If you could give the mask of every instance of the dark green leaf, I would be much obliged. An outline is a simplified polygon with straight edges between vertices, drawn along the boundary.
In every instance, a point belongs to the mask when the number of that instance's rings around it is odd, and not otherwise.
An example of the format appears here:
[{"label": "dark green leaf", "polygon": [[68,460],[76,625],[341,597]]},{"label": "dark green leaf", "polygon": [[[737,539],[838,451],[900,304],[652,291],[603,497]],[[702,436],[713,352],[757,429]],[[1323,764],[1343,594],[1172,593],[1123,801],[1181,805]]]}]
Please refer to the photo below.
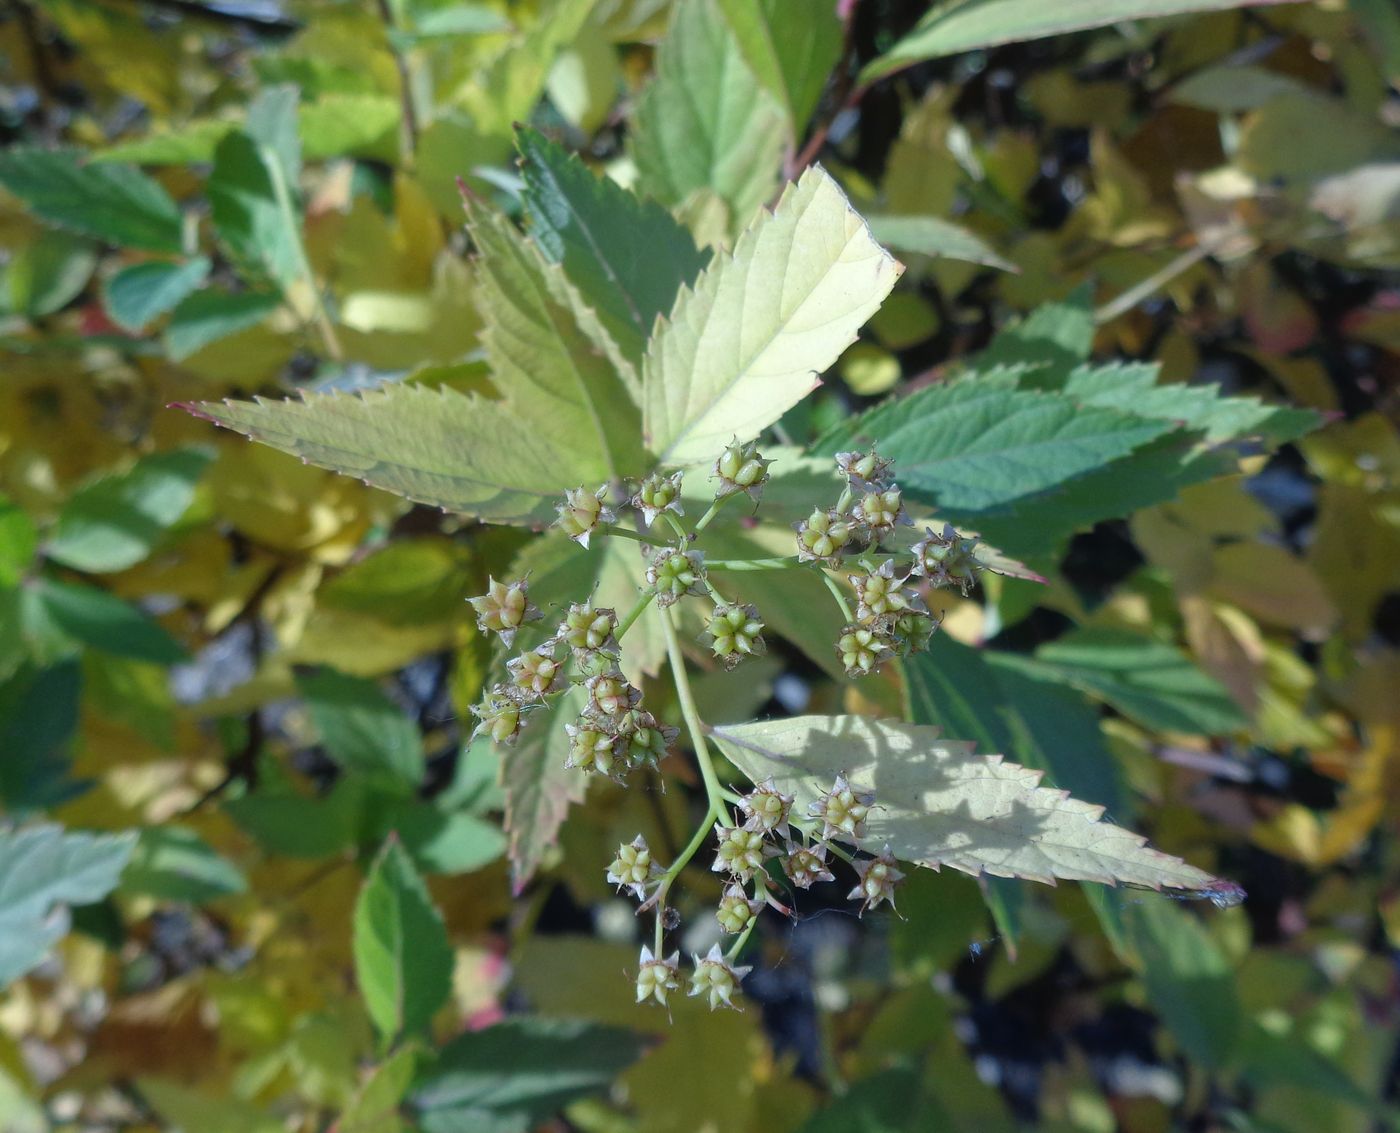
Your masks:
[{"label": "dark green leaf", "polygon": [[1001,331],[976,359],[976,366],[983,371],[1000,366],[1024,366],[1028,368],[1022,379],[1021,385],[1030,388],[1051,389],[1059,387],[1072,368],[1088,360],[1091,352],[1095,327],[1092,302],[1092,287],[1085,285],[1077,288],[1065,301],[1041,305],[1018,323]]},{"label": "dark green leaf", "polygon": [[137,609],[109,592],[89,586],[43,579],[38,592],[43,609],[58,627],[77,641],[119,656],[170,665],[184,660],[186,655],[182,647],[159,625]]},{"label": "dark green leaf", "polygon": [[199,256],[185,262],[149,261],[122,269],[107,280],[103,290],[104,305],[108,314],[117,325],[133,333],[140,332],[155,318],[173,309],[201,286],[211,270],[211,262],[205,257]]},{"label": "dark green leaf", "polygon": [[22,811],[56,804],[74,792],[67,778],[69,767],[67,748],[77,728],[82,687],[81,669],[75,661],[69,660],[44,669],[21,667],[0,685],[0,796],[10,810]]},{"label": "dark green leaf", "polygon": [[1148,728],[1206,734],[1228,733],[1248,726],[1247,718],[1222,685],[1171,645],[1132,632],[1108,628],[1092,627],[1078,629],[1038,649],[1034,669],[1058,678],[1103,700]]},{"label": "dark green leaf", "polygon": [[473,1115],[524,1115],[529,1126],[535,1126],[577,1098],[604,1090],[616,1075],[640,1057],[645,1039],[629,1030],[583,1022],[523,1018],[508,1020],[484,1030],[463,1034],[443,1048],[436,1064],[423,1075],[413,1096],[426,1133],[443,1133],[477,1126],[466,1124]]},{"label": "dark green leaf", "polygon": [[537,245],[552,262],[562,262],[566,275],[597,314],[626,357],[638,364],[657,318],[669,314],[680,287],[691,285],[710,257],[696,248],[693,238],[661,205],[640,199],[608,178],[595,176],[578,158],[534,130],[524,126],[516,132],[525,184],[524,200]]},{"label": "dark green leaf", "polygon": [[213,342],[260,323],[281,305],[281,299],[273,294],[254,292],[229,293],[221,290],[210,289],[193,293],[176,308],[165,333],[165,344],[173,361],[181,361]]},{"label": "dark green leaf", "polygon": [[342,674],[329,667],[298,676],[297,687],[304,697],[328,755],[347,771],[407,792],[415,789],[423,777],[424,759],[418,727],[372,681]]},{"label": "dark green leaf", "polygon": [[56,225],[121,246],[176,254],[182,249],[182,219],[177,205],[159,184],[129,165],[87,162],[83,153],[75,149],[48,150],[13,148],[0,155],[0,184],[25,202],[37,216]]},{"label": "dark green leaf", "polygon": [[882,455],[895,459],[901,486],[911,496],[947,512],[966,515],[1007,505],[1094,471],[1167,433],[1172,425],[1110,410],[1084,409],[1059,393],[1009,390],[996,374],[929,388],[906,398],[895,399],[843,424],[819,440],[817,450],[826,454],[877,443]]},{"label": "dark green leaf", "polygon": [[764,88],[775,97],[785,111],[794,139],[800,139],[831,71],[841,54],[843,31],[836,4],[814,4],[795,12],[786,0],[719,0],[720,7],[747,63]]},{"label": "dark green leaf", "polygon": [[208,450],[191,448],[154,453],[141,459],[128,470],[99,479],[75,492],[65,503],[45,552],[50,558],[85,572],[107,572],[125,569],[147,558],[166,531],[185,513],[193,499],[197,483],[214,454]]},{"label": "dark green leaf", "polygon": [[222,241],[241,264],[285,288],[299,275],[299,218],[291,213],[291,187],[285,182],[274,151],[241,131],[227,135],[218,145],[207,189],[214,224]]},{"label": "dark green leaf", "polygon": [[135,843],[135,834],[105,835],[66,832],[56,824],[0,831],[0,987],[6,986],[40,963],[69,927],[68,905],[93,903],[105,897],[116,884]]},{"label": "dark green leaf", "polygon": [[267,853],[299,859],[327,858],[355,847],[362,816],[364,793],[357,784],[341,782],[323,799],[308,797],[291,792],[262,789],[224,802],[223,807],[237,825],[249,834]]},{"label": "dark green leaf", "polygon": [[128,894],[140,894],[164,900],[204,903],[220,897],[245,891],[248,885],[242,873],[192,830],[176,826],[160,826],[143,830],[121,880],[121,891]]},{"label": "dark green leaf", "polygon": [[377,858],[357,900],[354,915],[353,947],[356,975],[372,1021],[385,1038],[423,1030],[450,994],[453,957],[443,920],[403,846],[392,838]]}]

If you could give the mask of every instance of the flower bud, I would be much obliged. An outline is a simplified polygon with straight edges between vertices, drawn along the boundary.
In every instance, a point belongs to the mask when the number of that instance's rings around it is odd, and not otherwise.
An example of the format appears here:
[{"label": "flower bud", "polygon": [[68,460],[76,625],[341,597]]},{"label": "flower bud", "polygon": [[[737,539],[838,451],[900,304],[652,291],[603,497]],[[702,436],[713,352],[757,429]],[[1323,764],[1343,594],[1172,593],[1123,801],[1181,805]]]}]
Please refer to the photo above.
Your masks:
[{"label": "flower bud", "polygon": [[786,874],[797,888],[807,889],[817,882],[835,880],[827,865],[827,847],[819,843],[811,847],[803,847],[789,843],[786,848],[786,854],[782,859],[782,865]]},{"label": "flower bud", "polygon": [[652,557],[646,571],[647,582],[656,589],[657,605],[665,607],[672,604],[684,595],[702,595],[706,593],[703,582],[704,575],[703,556],[697,551],[686,551],[677,546],[659,548]]},{"label": "flower bud", "polygon": [[869,529],[872,535],[877,538],[890,534],[898,523],[913,524],[903,507],[902,494],[896,486],[883,490],[876,490],[863,495],[852,508],[852,518]]},{"label": "flower bud", "polygon": [[662,1006],[666,1006],[668,993],[679,988],[678,968],[679,952],[674,953],[664,960],[655,958],[647,946],[643,946],[640,955],[640,965],[636,982],[637,995],[636,1002],[640,1004],[652,998]]},{"label": "flower bud", "polygon": [[579,722],[566,725],[565,730],[570,742],[569,754],[565,766],[616,778],[621,769],[620,762],[616,750],[617,742],[616,737],[601,729],[585,717],[581,717]]},{"label": "flower bud", "polygon": [[559,628],[556,638],[577,653],[603,651],[617,654],[618,646],[614,636],[617,625],[616,612],[609,608],[595,608],[589,603],[572,605]]},{"label": "flower bud", "polygon": [[859,838],[865,821],[874,803],[874,793],[854,790],[843,774],[835,779],[832,789],[816,799],[810,806],[809,813],[811,817],[821,819],[823,823],[823,838],[828,839],[840,834],[853,841]]},{"label": "flower bud", "polygon": [[555,690],[561,673],[560,664],[548,653],[540,649],[525,652],[507,662],[507,668],[510,673],[514,687],[525,698],[538,700]]},{"label": "flower bud", "polygon": [[731,668],[746,656],[758,656],[764,654],[766,646],[761,635],[764,625],[759,619],[757,609],[751,605],[730,604],[718,606],[713,610],[708,623],[707,631],[712,639],[712,653],[725,663],[726,668]]},{"label": "flower bud", "polygon": [[854,677],[867,675],[880,665],[894,656],[892,644],[878,626],[871,625],[851,624],[844,627],[836,647],[848,675]]},{"label": "flower bud", "polygon": [[616,857],[608,867],[606,880],[622,889],[630,890],[637,899],[644,899],[647,886],[664,872],[653,859],[645,839],[639,833],[631,843],[620,845]]},{"label": "flower bud", "polygon": [[684,515],[680,497],[683,473],[679,470],[667,478],[656,472],[644,479],[630,502],[642,513],[645,524],[651,525],[663,511],[669,511],[677,515]]},{"label": "flower bud", "polygon": [[741,980],[750,971],[751,967],[734,968],[724,958],[717,943],[703,959],[693,954],[695,966],[688,995],[692,997],[703,995],[707,997],[711,1011],[721,1005],[733,1007],[732,996],[737,993]]},{"label": "flower bud", "polygon": [[622,755],[630,768],[657,764],[674,744],[679,734],[678,729],[661,725],[651,714],[634,708],[625,714],[619,722],[619,737]]},{"label": "flower bud", "polygon": [[918,611],[908,611],[895,618],[890,625],[889,630],[896,653],[901,656],[908,656],[926,650],[930,639],[939,624],[928,612]]},{"label": "flower bud", "polygon": [[838,453],[835,458],[838,469],[845,476],[850,487],[857,490],[880,489],[888,486],[888,479],[892,460],[879,458],[873,446],[869,453],[850,452]]},{"label": "flower bud", "polygon": [[930,529],[925,529],[926,537],[911,548],[914,559],[913,573],[926,577],[931,586],[938,588],[957,585],[965,595],[975,582],[977,572],[984,568],[975,553],[977,538],[960,536],[952,526],[945,524],[941,534],[936,534]]},{"label": "flower bud", "polygon": [[715,872],[728,872],[742,879],[747,878],[763,867],[764,853],[763,834],[740,827],[727,827],[717,822],[715,828],[718,845],[716,860],[711,868]]},{"label": "flower bud", "polygon": [[479,722],[471,734],[473,739],[484,732],[495,742],[502,744],[514,744],[521,727],[521,715],[520,706],[507,696],[501,694],[498,688],[485,696],[480,704],[473,707],[472,711],[478,718]]},{"label": "flower bud", "polygon": [[900,588],[907,578],[896,576],[893,560],[886,560],[878,570],[848,575],[856,594],[858,602],[857,617],[864,624],[884,615],[899,614],[909,610],[923,610],[923,603],[915,591]]},{"label": "flower bud", "polygon": [[838,512],[815,509],[807,519],[796,524],[799,562],[822,561],[834,566],[842,550],[849,542],[853,533],[850,522]]},{"label": "flower bud", "polygon": [[763,458],[759,453],[755,441],[741,444],[736,441],[725,448],[715,464],[714,477],[720,479],[720,486],[716,493],[717,499],[742,491],[747,492],[753,500],[758,501],[763,484],[769,479],[767,468],[772,462]]},{"label": "flower bud", "polygon": [[771,776],[742,798],[740,808],[746,817],[745,829],[763,834],[775,833],[782,837],[788,837],[788,819],[794,796],[782,794],[776,787]]},{"label": "flower bud", "polygon": [[593,676],[584,683],[589,695],[589,707],[596,714],[606,717],[619,717],[640,702],[641,696],[640,690],[630,684],[620,672],[610,671]]},{"label": "flower bud", "polygon": [[848,899],[860,899],[862,903],[861,913],[875,907],[883,901],[894,907],[894,887],[906,877],[896,866],[896,861],[887,845],[879,856],[856,862],[854,867],[859,877],[859,882],[848,895]]},{"label": "flower bud", "polygon": [[510,645],[519,626],[526,622],[536,620],[541,616],[540,611],[529,603],[527,583],[524,579],[509,584],[499,582],[491,578],[488,582],[488,593],[468,600],[476,613],[478,628],[484,632],[496,632],[506,645]]},{"label": "flower bud", "polygon": [[591,534],[600,526],[616,522],[616,515],[602,504],[608,493],[608,489],[605,485],[592,492],[582,487],[566,491],[564,503],[557,506],[558,518],[555,524],[584,548],[588,547]]},{"label": "flower bud", "polygon": [[726,887],[716,912],[716,916],[722,929],[727,933],[736,934],[742,932],[761,911],[765,901],[748,898],[742,886],[736,883]]}]

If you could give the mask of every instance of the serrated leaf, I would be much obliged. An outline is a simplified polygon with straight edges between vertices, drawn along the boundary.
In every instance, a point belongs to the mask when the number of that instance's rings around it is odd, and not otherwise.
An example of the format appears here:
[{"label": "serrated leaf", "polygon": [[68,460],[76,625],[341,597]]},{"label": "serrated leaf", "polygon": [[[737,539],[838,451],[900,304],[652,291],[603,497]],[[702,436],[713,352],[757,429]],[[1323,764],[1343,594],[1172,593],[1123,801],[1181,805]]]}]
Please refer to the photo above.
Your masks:
[{"label": "serrated leaf", "polygon": [[186,659],[185,651],[161,626],[133,606],[103,589],[44,578],[36,591],[44,611],[61,630],[79,642],[118,656],[170,665]]},{"label": "serrated leaf", "polygon": [[671,25],[657,52],[655,77],[637,101],[630,144],[643,191],[669,206],[678,206],[697,193],[711,192],[727,207],[731,229],[745,226],[776,188],[786,131],[782,110],[746,65],[740,45],[726,23],[715,0],[681,0],[674,7]]},{"label": "serrated leaf", "polygon": [[[557,265],[545,265],[534,247],[502,215],[467,200],[468,227],[478,250],[478,302],[487,322],[481,336],[495,386],[506,392],[511,405],[530,422],[531,431],[553,437],[559,445],[595,454],[602,473],[593,484],[641,473],[640,412],[630,387],[635,385],[634,371],[621,357],[609,357],[608,341],[594,314],[581,304]],[[576,486],[556,481],[557,489]]]},{"label": "serrated leaf", "polygon": [[211,261],[202,255],[184,262],[150,261],[126,267],[107,279],[103,288],[103,302],[109,317],[119,326],[132,333],[139,333],[155,318],[172,310],[200,287],[208,276],[212,266]]},{"label": "serrated leaf", "polygon": [[367,483],[423,503],[502,523],[550,522],[563,486],[604,483],[610,472],[600,457],[579,447],[563,448],[540,432],[536,423],[500,403],[443,388],[433,389],[405,382],[357,394],[308,394],[298,401],[204,402],[183,406],[193,412],[316,465],[359,477]]},{"label": "serrated leaf", "polygon": [[1246,717],[1224,687],[1173,646],[1133,632],[1105,627],[1084,627],[1038,648],[1032,670],[1053,676],[1104,701],[1148,728],[1210,735],[1227,734],[1249,726]]},{"label": "serrated leaf", "polygon": [[1042,304],[1019,321],[1001,330],[974,362],[978,369],[1021,366],[1027,368],[1020,383],[1027,388],[1059,389],[1072,367],[1087,361],[1091,353],[1095,329],[1092,288],[1084,284],[1062,301]]},{"label": "serrated leaf", "polygon": [[0,184],[26,203],[36,215],[53,224],[123,247],[171,253],[182,250],[182,222],[179,208],[162,186],[133,167],[117,164],[97,164],[86,161],[83,152],[73,149],[48,150],[13,148],[0,155]]},{"label": "serrated leaf", "polygon": [[942,4],[927,13],[892,49],[864,66],[858,82],[868,84],[921,61],[1003,44],[1037,39],[1134,20],[1286,2],[1282,0],[1064,0],[1048,5],[1039,0],[970,0],[964,3]]},{"label": "serrated leaf", "polygon": [[793,137],[800,137],[821,95],[824,86],[841,53],[843,38],[842,24],[835,4],[815,3],[795,12],[785,0],[719,0],[721,11],[752,73],[783,108]]},{"label": "serrated leaf", "polygon": [[423,1075],[414,1092],[413,1103],[426,1133],[488,1128],[492,1117],[518,1116],[524,1128],[534,1128],[575,1099],[602,1091],[643,1053],[645,1037],[622,1028],[581,1021],[519,1018],[460,1035],[442,1048],[434,1065]]},{"label": "serrated leaf", "polygon": [[353,677],[325,667],[297,676],[297,689],[305,700],[328,756],[345,770],[407,794],[415,790],[422,780],[425,766],[422,742],[417,726],[370,680]]},{"label": "serrated leaf", "polygon": [[42,962],[50,949],[68,931],[69,917],[67,906],[90,904],[102,899],[115,887],[136,842],[135,834],[101,835],[68,832],[55,824],[0,831],[0,988],[8,985]]},{"label": "serrated leaf", "polygon": [[[279,199],[277,179],[286,175],[272,163],[279,161],[275,151],[243,132],[233,132],[218,143],[207,188],[213,222],[221,240],[243,266],[259,272],[285,289],[299,275],[299,221]],[[284,179],[282,185],[288,195],[291,191]]]},{"label": "serrated leaf", "polygon": [[693,291],[682,292],[670,317],[652,337],[643,366],[643,415],[646,440],[664,465],[712,461],[732,438],[751,439],[809,393],[893,287],[903,268],[876,243],[835,182],[819,167],[813,167],[786,189],[773,214],[765,214],[741,236],[732,254],[718,256],[701,274]]},{"label": "serrated leaf", "polygon": [[566,692],[552,707],[529,715],[514,748],[481,742],[471,745],[465,758],[482,758],[490,751],[498,755],[502,766],[501,779],[506,801],[505,818],[513,890],[518,894],[538,869],[549,849],[558,842],[558,833],[572,805],[583,800],[587,785],[586,776],[578,769],[564,767],[569,754],[569,741],[564,725],[574,720],[586,704],[580,685]]},{"label": "serrated leaf", "polygon": [[195,831],[177,826],[167,825],[143,829],[121,880],[121,892],[128,894],[140,894],[163,900],[203,903],[247,890],[247,881],[243,874],[215,850]]},{"label": "serrated leaf", "polygon": [[403,846],[391,838],[376,859],[357,899],[354,914],[353,948],[356,976],[372,1021],[386,1039],[423,1030],[450,995],[453,955],[442,918]]},{"label": "serrated leaf", "polygon": [[591,305],[625,357],[638,366],[657,319],[671,311],[681,287],[690,286],[710,256],[696,247],[692,236],[667,211],[654,202],[642,200],[608,178],[595,176],[580,160],[533,129],[522,127],[516,133],[525,184],[524,201],[536,245],[551,262],[562,263],[564,272],[586,302]]},{"label": "serrated leaf", "polygon": [[756,783],[772,776],[780,790],[795,795],[794,813],[801,813],[843,773],[855,788],[873,790],[878,805],[867,822],[866,843],[878,847],[888,844],[896,857],[935,868],[945,865],[971,873],[1054,882],[1056,878],[1213,893],[1230,890],[1230,885],[1174,857],[1149,848],[1141,836],[1101,820],[1103,808],[1038,785],[1042,773],[1005,761],[1001,755],[977,755],[971,742],[941,739],[937,728],[848,716],[812,716],[711,729],[723,753]]},{"label": "serrated leaf", "polygon": [[1013,272],[1018,270],[1015,265],[999,255],[978,236],[961,226],[934,216],[906,216],[885,214],[866,217],[872,232],[878,241],[901,252],[970,262]]},{"label": "serrated leaf", "polygon": [[829,453],[877,444],[881,455],[895,459],[899,483],[910,496],[952,513],[970,514],[1022,500],[1100,468],[1169,432],[1174,423],[1145,419],[1112,410],[1080,407],[1074,400],[1056,393],[1015,390],[976,377],[950,385],[931,387],[906,398],[892,400],[842,425],[819,440],[817,450]]},{"label": "serrated leaf", "polygon": [[176,307],[165,331],[164,340],[167,351],[174,362],[182,361],[207,346],[231,335],[258,325],[282,305],[282,300],[275,294],[259,292],[243,292],[233,293],[215,289],[194,292]]},{"label": "serrated leaf", "polygon": [[188,448],[155,453],[142,458],[127,470],[100,479],[75,491],[63,506],[45,552],[49,558],[82,571],[102,573],[127,569],[146,558],[169,528],[174,525],[191,505],[198,482],[214,454],[204,449]]},{"label": "serrated leaf", "polygon": [[1095,367],[1079,367],[1069,374],[1063,386],[1064,393],[1086,405],[1118,409],[1143,417],[1180,422],[1187,429],[1200,430],[1209,444],[1258,434],[1277,444],[1292,440],[1321,425],[1321,417],[1311,410],[1265,404],[1252,397],[1225,397],[1217,385],[1157,384],[1158,365],[1118,364]]}]

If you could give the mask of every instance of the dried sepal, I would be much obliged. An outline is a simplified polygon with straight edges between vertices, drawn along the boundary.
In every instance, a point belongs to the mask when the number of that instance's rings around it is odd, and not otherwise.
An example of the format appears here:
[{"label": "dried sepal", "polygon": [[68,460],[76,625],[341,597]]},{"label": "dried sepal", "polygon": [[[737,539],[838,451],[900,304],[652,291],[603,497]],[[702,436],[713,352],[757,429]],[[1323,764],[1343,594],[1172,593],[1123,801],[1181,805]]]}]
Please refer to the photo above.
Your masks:
[{"label": "dried sepal", "polygon": [[797,888],[806,889],[818,882],[835,880],[828,866],[827,861],[827,847],[821,843],[808,847],[789,843],[781,860],[782,867],[788,877]]},{"label": "dried sepal", "polygon": [[862,901],[861,913],[886,901],[893,909],[895,886],[906,877],[897,867],[897,862],[887,845],[880,854],[874,857],[857,861],[853,864],[860,882],[848,893],[848,899],[858,899]]},{"label": "dried sepal", "polygon": [[603,503],[610,489],[605,485],[593,491],[580,487],[566,491],[564,502],[556,507],[558,515],[556,524],[571,538],[587,549],[593,532],[599,528],[616,522],[616,515]]},{"label": "dried sepal", "polygon": [[620,650],[614,634],[618,624],[615,610],[608,608],[595,608],[590,602],[571,605],[556,634],[556,639],[578,654],[601,652],[616,656]]},{"label": "dried sepal", "polygon": [[752,605],[726,604],[715,607],[710,616],[706,631],[710,639],[713,654],[725,664],[726,668],[733,668],[745,657],[760,656],[767,650],[762,634],[764,623],[760,620],[757,608]]},{"label": "dried sepal", "polygon": [[854,532],[849,519],[835,510],[815,509],[808,518],[793,525],[797,538],[797,554],[800,562],[818,562],[833,566],[837,565],[842,551],[852,539]]},{"label": "dried sepal", "polygon": [[685,595],[705,595],[703,554],[677,546],[661,547],[653,554],[646,570],[646,580],[655,590],[657,604],[662,607],[669,606]]},{"label": "dried sepal", "polygon": [[714,872],[727,872],[741,879],[747,879],[756,871],[762,869],[764,858],[763,834],[740,827],[730,827],[716,821],[715,830],[718,845],[715,862],[711,867]]},{"label": "dried sepal", "polygon": [[904,508],[901,491],[895,486],[864,493],[853,505],[851,514],[856,523],[868,530],[873,538],[877,540],[892,533],[897,524],[912,525],[912,521]]},{"label": "dried sepal", "polygon": [[663,960],[654,956],[649,947],[643,945],[640,955],[640,964],[636,981],[636,1001],[639,1005],[650,999],[663,1006],[667,1006],[667,994],[679,988],[679,951]]},{"label": "dried sepal", "polygon": [[631,498],[630,503],[641,512],[645,524],[650,526],[662,512],[670,512],[676,515],[684,515],[681,499],[683,472],[678,471],[667,477],[655,472],[643,480],[638,490]]},{"label": "dried sepal", "polygon": [[472,739],[483,734],[488,735],[494,742],[509,745],[514,744],[522,725],[521,708],[518,702],[506,694],[501,686],[495,686],[472,710],[479,720],[472,733]]},{"label": "dried sepal", "polygon": [[540,611],[528,601],[528,581],[524,579],[508,583],[489,578],[487,594],[468,599],[476,614],[478,628],[483,632],[495,632],[508,647],[512,643],[517,629],[523,624],[541,617]]},{"label": "dried sepal", "polygon": [[565,728],[570,744],[565,766],[603,775],[619,781],[625,768],[617,749],[618,743],[617,737],[588,716],[581,716],[575,723],[567,724]]},{"label": "dried sepal", "polygon": [[858,491],[877,490],[888,487],[892,460],[878,457],[876,450],[873,446],[869,453],[851,452],[838,453],[835,458],[838,469],[846,479],[851,488]]},{"label": "dried sepal", "polygon": [[607,870],[606,881],[618,887],[619,891],[628,890],[639,900],[645,899],[647,888],[665,873],[654,859],[644,837],[639,834],[631,842],[619,845],[617,853]]},{"label": "dried sepal", "polygon": [[588,678],[585,682],[589,700],[589,711],[601,717],[620,718],[640,703],[641,691],[632,685],[620,671],[613,669]]},{"label": "dried sepal", "polygon": [[875,798],[872,792],[856,790],[851,785],[844,774],[837,774],[831,789],[810,803],[809,816],[823,822],[822,838],[827,840],[840,835],[851,841],[858,841],[870,809],[874,806]]},{"label": "dried sepal", "polygon": [[726,960],[716,943],[704,958],[693,954],[695,969],[691,977],[689,996],[705,996],[712,1011],[721,1006],[737,1008],[731,999],[738,991],[741,981],[751,970],[750,966],[734,967]]},{"label": "dried sepal", "polygon": [[739,806],[745,817],[744,828],[762,834],[775,834],[784,838],[789,836],[788,818],[795,796],[779,792],[771,776],[740,800]]},{"label": "dried sepal", "polygon": [[745,930],[764,908],[765,900],[749,898],[742,885],[733,882],[725,889],[716,912],[717,919],[723,931],[730,934],[737,934]]},{"label": "dried sepal", "polygon": [[513,695],[517,695],[527,700],[541,700],[550,693],[556,690],[562,677],[562,668],[552,654],[552,650],[542,649],[527,651],[507,662],[506,666],[511,678]]},{"label": "dried sepal", "polygon": [[910,549],[914,560],[913,573],[925,577],[930,585],[937,588],[956,586],[965,594],[972,588],[978,572],[984,568],[974,553],[978,542],[975,537],[961,536],[950,524],[946,524],[940,534],[925,527],[925,537]]},{"label": "dried sepal", "polygon": [[836,649],[849,676],[856,677],[867,675],[895,656],[894,643],[882,625],[853,623],[844,627],[838,640]]}]

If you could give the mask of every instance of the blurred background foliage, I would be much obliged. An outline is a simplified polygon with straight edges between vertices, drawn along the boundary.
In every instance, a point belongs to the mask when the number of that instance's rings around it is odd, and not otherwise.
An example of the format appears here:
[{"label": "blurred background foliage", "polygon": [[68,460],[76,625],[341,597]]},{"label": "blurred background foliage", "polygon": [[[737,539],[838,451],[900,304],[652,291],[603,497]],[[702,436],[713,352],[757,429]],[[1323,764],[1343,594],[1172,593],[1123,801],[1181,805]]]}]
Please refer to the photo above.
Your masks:
[{"label": "blurred background foliage", "polygon": [[[1400,16],[1387,0],[1338,0],[1201,14],[956,54],[865,82],[855,77],[923,15],[923,4],[632,0],[255,2],[19,0],[0,14],[0,345],[0,796],[14,827],[0,834],[0,971],[0,1126],[7,1130],[587,1130],[602,1133],[765,1130],[1344,1131],[1396,1128],[1400,1082],[1400,860],[1393,835],[1400,750]],[[463,599],[506,571],[528,536],[470,526],[216,431],[170,402],[400,381],[485,389],[458,185],[519,211],[511,123],[526,120],[677,210],[704,243],[723,246],[796,168],[820,157],[910,271],[821,391],[782,422],[797,443],[884,394],[927,387],[1024,312],[1055,302],[1039,347],[1161,362],[1164,382],[1202,382],[1325,413],[1326,425],[1273,454],[1245,449],[1126,518],[1091,515],[1074,537],[1000,539],[1049,578],[1045,586],[999,579],[950,605],[921,682],[924,719],[1025,763],[1079,768],[1082,793],[1167,848],[1243,883],[1249,902],[1207,914],[1164,897],[917,875],[893,917],[810,909],[761,935],[745,1013],[643,1012],[628,1002],[636,926],[596,865],[639,830],[661,847],[686,828],[686,768],[673,759],[672,791],[595,789],[525,894],[508,885],[494,756],[464,747],[461,725],[491,661]],[[443,913],[452,996],[424,1027],[435,1054],[380,1043],[355,986],[351,920],[366,870],[392,831]],[[887,691],[845,689],[797,641],[749,669],[701,679],[709,719],[729,720],[801,706],[879,710]],[[797,40],[806,63],[774,86],[743,27],[757,14]],[[668,67],[702,109],[641,92]],[[68,878],[26,903],[12,896],[47,861]],[[374,883],[414,900],[394,855],[374,866]],[[945,257],[953,220],[968,258]]]}]

